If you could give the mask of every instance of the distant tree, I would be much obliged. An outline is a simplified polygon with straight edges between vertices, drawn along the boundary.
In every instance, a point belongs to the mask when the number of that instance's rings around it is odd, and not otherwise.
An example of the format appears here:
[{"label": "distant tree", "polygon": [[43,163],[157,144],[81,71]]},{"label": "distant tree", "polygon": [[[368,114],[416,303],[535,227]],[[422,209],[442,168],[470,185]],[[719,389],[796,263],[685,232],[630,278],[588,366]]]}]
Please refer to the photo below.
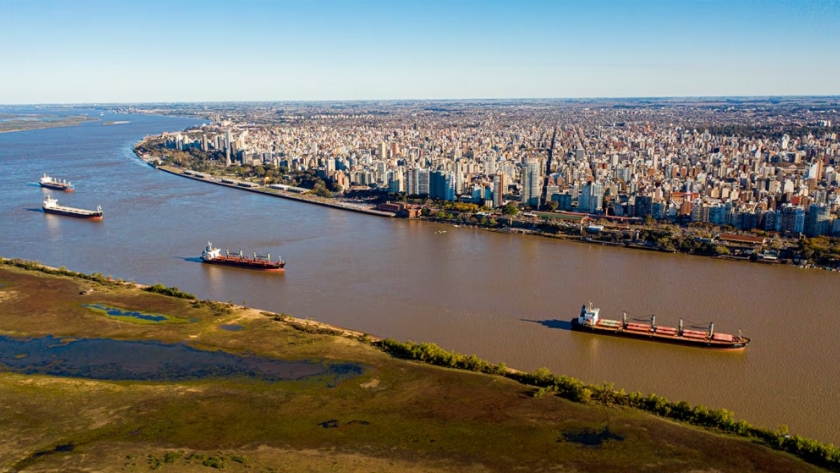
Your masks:
[{"label": "distant tree", "polygon": [[508,202],[504,207],[502,211],[503,214],[513,216],[517,215],[519,211],[515,204]]},{"label": "distant tree", "polygon": [[557,201],[548,201],[546,204],[546,209],[551,212],[552,212],[556,211],[559,205]]},{"label": "distant tree", "polygon": [[332,192],[330,192],[322,183],[318,185],[317,184],[313,191],[314,194],[322,197],[331,198],[332,196]]}]

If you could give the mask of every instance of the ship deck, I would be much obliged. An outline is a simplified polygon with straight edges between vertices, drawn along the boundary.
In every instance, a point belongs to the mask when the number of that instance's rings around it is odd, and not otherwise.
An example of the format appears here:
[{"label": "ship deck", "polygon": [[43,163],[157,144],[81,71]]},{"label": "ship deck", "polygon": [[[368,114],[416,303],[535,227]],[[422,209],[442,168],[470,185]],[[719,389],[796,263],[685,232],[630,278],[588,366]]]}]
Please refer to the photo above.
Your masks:
[{"label": "ship deck", "polygon": [[70,191],[74,191],[74,186],[66,184],[54,183],[46,183],[42,182],[39,184],[43,187],[56,190]]},{"label": "ship deck", "polygon": [[678,329],[673,327],[655,326],[652,330],[649,324],[629,323],[624,325],[621,321],[602,319],[595,324],[582,325],[578,323],[577,319],[573,319],[573,326],[599,333],[611,334],[628,337],[711,348],[736,350],[742,349],[749,343],[750,339],[745,337],[740,337],[722,333],[717,333],[709,337],[707,332],[691,330],[683,330],[682,336],[678,333]]},{"label": "ship deck", "polygon": [[58,206],[57,205],[52,207],[42,207],[45,213],[50,213],[62,215],[73,216],[96,219],[101,219],[103,214],[99,211],[74,208],[70,207]]},{"label": "ship deck", "polygon": [[212,264],[216,264],[232,266],[250,269],[257,269],[271,271],[277,271],[284,270],[285,262],[279,262],[248,258],[241,258],[237,256],[220,256],[210,259],[203,259],[202,261]]}]

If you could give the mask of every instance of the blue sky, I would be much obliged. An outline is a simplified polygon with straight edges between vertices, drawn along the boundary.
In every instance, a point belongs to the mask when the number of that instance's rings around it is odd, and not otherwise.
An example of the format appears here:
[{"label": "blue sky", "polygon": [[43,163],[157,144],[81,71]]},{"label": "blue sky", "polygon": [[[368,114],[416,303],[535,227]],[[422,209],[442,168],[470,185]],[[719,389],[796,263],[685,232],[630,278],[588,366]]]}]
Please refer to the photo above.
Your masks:
[{"label": "blue sky", "polygon": [[754,95],[840,95],[840,1],[679,0],[667,1],[507,1],[364,1],[186,1],[0,0],[0,103],[76,103],[101,102],[315,100]]}]

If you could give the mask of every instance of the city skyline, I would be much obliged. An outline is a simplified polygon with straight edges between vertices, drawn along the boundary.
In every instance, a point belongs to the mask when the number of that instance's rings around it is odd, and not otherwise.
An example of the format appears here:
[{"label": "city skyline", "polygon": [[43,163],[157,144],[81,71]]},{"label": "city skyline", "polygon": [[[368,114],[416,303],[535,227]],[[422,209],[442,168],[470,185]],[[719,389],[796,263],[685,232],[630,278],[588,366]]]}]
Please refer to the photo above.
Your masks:
[{"label": "city skyline", "polygon": [[70,3],[49,1],[33,3],[0,2],[0,16],[11,19],[0,33],[0,42],[13,46],[0,53],[2,59],[0,104],[243,101],[294,101],[476,99],[713,96],[837,95],[840,64],[830,58],[840,44],[840,36],[833,27],[840,19],[838,2],[612,2],[379,2],[250,2],[241,6],[225,2],[145,2],[141,5],[90,1]]},{"label": "city skyline", "polygon": [[[386,190],[390,195],[450,202],[457,201],[495,210],[507,203],[528,209],[574,211],[596,218],[702,223],[791,235],[840,235],[840,219],[831,217],[838,207],[835,160],[837,152],[836,103],[813,100],[715,104],[709,102],[671,101],[624,106],[621,101],[602,100],[585,107],[574,105],[558,108],[545,101],[500,102],[490,108],[481,103],[453,102],[430,108],[424,103],[383,104],[307,105],[297,109],[266,104],[236,109],[224,119],[205,104],[192,112],[213,120],[197,129],[162,136],[164,150],[177,150],[167,161],[205,172],[233,169],[238,177],[253,175],[280,187],[315,188],[316,194],[328,197],[349,189]],[[405,215],[405,209],[387,204],[386,211]],[[321,181],[305,176],[299,181],[292,175],[314,173]],[[143,149],[161,155],[160,144]],[[744,132],[744,122],[751,123],[751,131]]]}]

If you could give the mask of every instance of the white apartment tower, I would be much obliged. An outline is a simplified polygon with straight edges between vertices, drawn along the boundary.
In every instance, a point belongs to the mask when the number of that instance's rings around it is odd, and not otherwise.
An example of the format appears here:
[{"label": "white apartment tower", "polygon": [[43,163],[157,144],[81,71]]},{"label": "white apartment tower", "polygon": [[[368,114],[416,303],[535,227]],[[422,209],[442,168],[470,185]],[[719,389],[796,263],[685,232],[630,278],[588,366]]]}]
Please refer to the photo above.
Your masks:
[{"label": "white apartment tower", "polygon": [[522,174],[522,183],[521,202],[526,205],[535,206],[539,205],[541,193],[541,168],[539,160],[533,159],[526,159]]}]

